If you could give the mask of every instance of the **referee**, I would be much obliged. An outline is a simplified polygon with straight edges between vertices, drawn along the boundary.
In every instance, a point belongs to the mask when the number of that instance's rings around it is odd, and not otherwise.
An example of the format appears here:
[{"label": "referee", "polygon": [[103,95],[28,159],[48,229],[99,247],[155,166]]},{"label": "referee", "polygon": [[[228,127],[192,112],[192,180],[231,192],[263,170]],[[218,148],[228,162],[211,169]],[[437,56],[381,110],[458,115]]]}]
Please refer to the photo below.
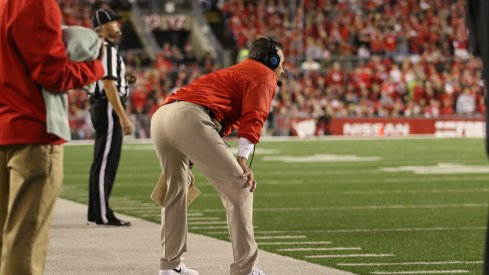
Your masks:
[{"label": "referee", "polygon": [[133,128],[132,124],[125,112],[125,103],[128,96],[128,84],[126,80],[125,65],[116,48],[115,43],[121,35],[119,20],[123,17],[116,15],[113,11],[105,9],[98,9],[92,17],[93,28],[104,41],[102,61],[105,72],[104,77],[96,83],[95,87],[89,92],[91,103],[91,118],[95,131],[94,157],[90,172],[89,191],[88,222],[102,225],[123,226],[130,226],[130,222],[118,219],[109,206],[109,200],[120,159],[123,135],[131,135]]}]

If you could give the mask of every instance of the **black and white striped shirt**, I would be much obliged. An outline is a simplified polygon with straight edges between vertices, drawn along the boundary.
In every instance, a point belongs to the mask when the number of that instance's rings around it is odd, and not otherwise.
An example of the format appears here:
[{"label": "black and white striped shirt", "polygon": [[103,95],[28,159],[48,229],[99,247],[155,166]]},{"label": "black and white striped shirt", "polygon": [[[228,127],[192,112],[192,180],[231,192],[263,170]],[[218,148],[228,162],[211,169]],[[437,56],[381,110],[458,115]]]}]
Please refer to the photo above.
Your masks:
[{"label": "black and white striped shirt", "polygon": [[129,95],[129,90],[128,85],[125,78],[126,68],[123,60],[121,56],[120,56],[116,47],[112,42],[105,40],[103,50],[102,62],[105,72],[103,79],[98,80],[94,88],[89,91],[89,94],[92,99],[95,99],[101,96],[105,97],[105,92],[102,80],[109,79],[115,81],[115,85],[119,93],[120,98],[126,100]]}]

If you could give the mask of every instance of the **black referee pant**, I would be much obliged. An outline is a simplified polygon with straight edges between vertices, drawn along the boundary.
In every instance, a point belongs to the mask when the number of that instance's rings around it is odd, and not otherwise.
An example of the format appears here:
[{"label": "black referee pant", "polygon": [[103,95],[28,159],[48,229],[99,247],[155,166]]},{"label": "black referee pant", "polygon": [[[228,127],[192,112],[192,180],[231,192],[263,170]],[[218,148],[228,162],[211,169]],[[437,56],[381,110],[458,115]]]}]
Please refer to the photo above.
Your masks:
[{"label": "black referee pant", "polygon": [[89,196],[88,221],[100,224],[106,224],[117,219],[109,206],[109,199],[115,179],[120,159],[123,135],[121,126],[118,117],[106,98],[100,98],[92,101],[90,112],[92,121],[95,131],[95,141],[93,162],[91,167],[89,185]]}]

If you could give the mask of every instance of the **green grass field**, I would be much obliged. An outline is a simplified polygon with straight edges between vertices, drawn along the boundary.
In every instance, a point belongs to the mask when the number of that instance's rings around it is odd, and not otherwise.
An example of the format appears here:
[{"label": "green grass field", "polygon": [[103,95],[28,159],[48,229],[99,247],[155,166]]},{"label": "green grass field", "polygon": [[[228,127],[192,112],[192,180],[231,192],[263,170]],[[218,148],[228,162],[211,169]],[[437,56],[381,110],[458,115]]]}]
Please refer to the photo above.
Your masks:
[{"label": "green grass field", "polygon": [[[482,139],[409,139],[331,140],[306,141],[268,141],[259,143],[252,167],[258,183],[254,204],[255,235],[260,248],[271,252],[360,274],[481,274],[483,250],[489,198],[489,164],[485,154]],[[115,186],[110,200],[113,210],[159,223],[159,208],[148,198],[161,172],[151,144],[125,144]],[[224,210],[216,192],[203,176],[194,170],[198,187],[204,193],[189,207],[189,231],[228,241]],[[80,202],[87,202],[88,176],[93,147],[88,145],[65,146],[65,179],[61,197]]]}]

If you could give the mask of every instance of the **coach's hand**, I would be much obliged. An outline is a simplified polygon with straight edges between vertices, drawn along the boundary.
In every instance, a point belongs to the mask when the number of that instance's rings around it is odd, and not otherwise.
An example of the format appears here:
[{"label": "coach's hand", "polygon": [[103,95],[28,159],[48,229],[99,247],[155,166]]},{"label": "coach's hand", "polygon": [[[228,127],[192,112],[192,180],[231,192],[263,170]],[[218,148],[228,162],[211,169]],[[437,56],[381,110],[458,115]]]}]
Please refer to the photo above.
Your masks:
[{"label": "coach's hand", "polygon": [[243,188],[250,188],[250,192],[254,192],[255,191],[257,182],[256,181],[253,174],[252,170],[248,167],[247,163],[247,159],[243,157],[239,156],[238,155],[237,160],[244,172],[242,175],[243,179],[246,179],[246,181],[244,185],[243,184]]}]

